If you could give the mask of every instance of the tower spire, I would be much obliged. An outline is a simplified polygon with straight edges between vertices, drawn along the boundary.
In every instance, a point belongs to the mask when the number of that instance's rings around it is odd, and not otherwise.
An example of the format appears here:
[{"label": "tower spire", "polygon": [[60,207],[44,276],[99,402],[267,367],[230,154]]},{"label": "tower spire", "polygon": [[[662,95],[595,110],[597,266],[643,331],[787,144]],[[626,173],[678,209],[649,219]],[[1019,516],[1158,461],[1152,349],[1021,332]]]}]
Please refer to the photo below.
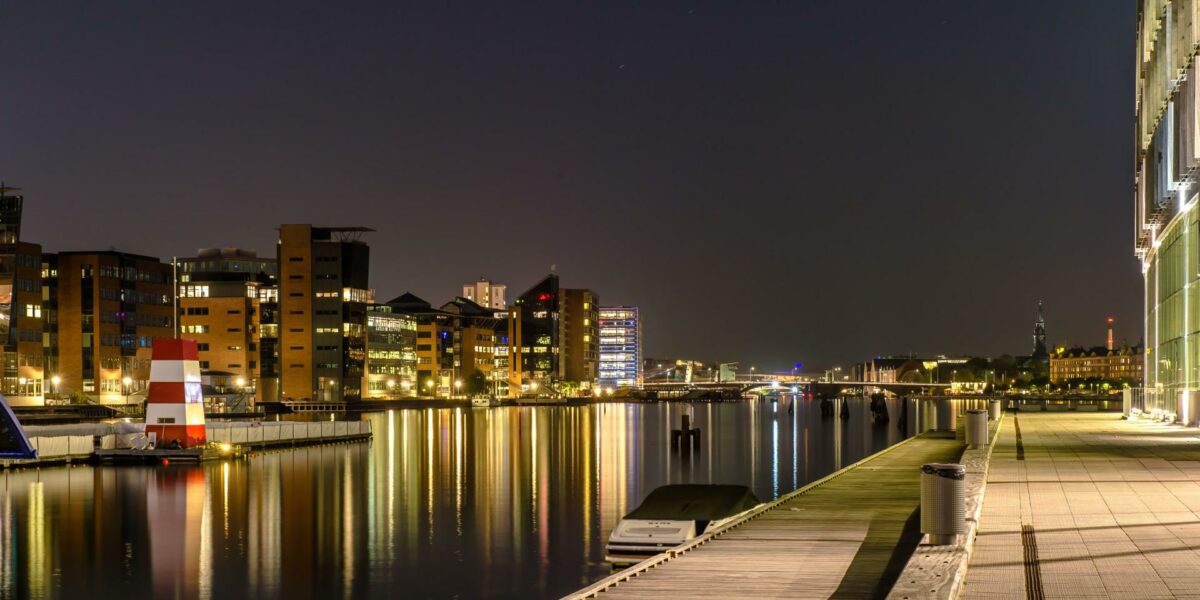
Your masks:
[{"label": "tower spire", "polygon": [[1043,309],[1043,300],[1038,301],[1037,315],[1034,327],[1033,342],[1034,342],[1033,357],[1040,358],[1048,356],[1046,344],[1046,338],[1045,323]]}]

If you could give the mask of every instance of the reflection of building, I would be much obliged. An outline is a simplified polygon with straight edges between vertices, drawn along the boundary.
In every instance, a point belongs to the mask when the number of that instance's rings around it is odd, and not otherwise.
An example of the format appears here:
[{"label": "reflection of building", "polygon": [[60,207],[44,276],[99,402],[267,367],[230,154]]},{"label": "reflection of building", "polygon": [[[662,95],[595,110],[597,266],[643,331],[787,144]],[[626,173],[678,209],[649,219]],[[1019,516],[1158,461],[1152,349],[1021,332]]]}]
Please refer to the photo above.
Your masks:
[{"label": "reflection of building", "polygon": [[1143,376],[1142,351],[1141,346],[1119,348],[1110,350],[1102,345],[1088,349],[1080,348],[1058,348],[1050,357],[1050,382],[1055,383],[1064,383],[1077,379],[1094,379],[1134,383],[1140,382]]},{"label": "reflection of building", "polygon": [[1196,177],[1200,168],[1200,133],[1195,126],[1200,118],[1200,65],[1195,61],[1198,23],[1194,16],[1195,0],[1179,0],[1170,3],[1139,1],[1136,90],[1135,159],[1135,254],[1141,259],[1144,278],[1145,333],[1144,380],[1146,388],[1156,388],[1164,394],[1168,413],[1196,417],[1196,394],[1191,392],[1200,384],[1196,307],[1200,305],[1199,264],[1200,228],[1198,222]]},{"label": "reflection of building", "polygon": [[[261,328],[261,300],[272,298],[277,274],[277,265],[274,259],[258,258],[253,250],[227,249],[201,249],[197,257],[179,259],[177,263],[179,324],[181,337],[195,340],[198,344],[200,367],[208,383],[223,391],[228,390],[235,393],[255,392],[260,378]],[[275,351],[272,346],[264,350],[270,354]]]},{"label": "reflection of building", "polygon": [[416,384],[416,343],[417,321],[414,316],[393,310],[389,305],[373,305],[368,306],[367,317],[367,376],[364,388],[364,398],[386,398],[412,395]]},{"label": "reflection of building", "polygon": [[506,309],[506,286],[502,284],[497,284],[481,277],[478,281],[472,284],[463,285],[462,297],[463,297],[484,307],[495,309]]},{"label": "reflection of building", "polygon": [[80,394],[108,403],[126,402],[131,395],[142,395],[148,382],[152,340],[156,337],[171,338],[175,331],[172,266],[155,258],[114,251],[98,252],[64,252],[42,255],[43,270],[51,284],[45,292],[46,338],[54,367],[52,375],[62,378],[57,391],[65,395]]},{"label": "reflection of building", "polygon": [[642,385],[641,350],[641,324],[637,307],[604,307],[599,310],[599,384],[606,387],[636,387]]},{"label": "reflection of building", "polygon": [[363,233],[373,231],[363,227],[316,227],[305,224],[284,224],[279,229],[278,257],[279,273],[279,345],[280,399],[290,401],[355,401],[360,399],[366,359],[367,307],[374,299],[368,284],[369,264],[369,247],[359,239]]}]

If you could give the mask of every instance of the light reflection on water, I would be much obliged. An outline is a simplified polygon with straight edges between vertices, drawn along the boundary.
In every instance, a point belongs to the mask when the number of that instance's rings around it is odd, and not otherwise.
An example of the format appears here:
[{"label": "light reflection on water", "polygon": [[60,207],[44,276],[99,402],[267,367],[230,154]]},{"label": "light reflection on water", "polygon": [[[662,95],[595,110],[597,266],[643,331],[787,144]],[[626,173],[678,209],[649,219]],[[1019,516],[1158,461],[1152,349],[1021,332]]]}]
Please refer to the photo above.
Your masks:
[{"label": "light reflection on water", "polygon": [[[896,422],[871,424],[864,400],[850,399],[850,418],[821,417],[817,402],[800,401],[789,415],[790,397],[777,404],[766,401],[720,404],[609,404],[580,406],[396,410],[372,415],[374,442],[267,452],[242,461],[167,467],[80,467],[4,472],[0,485],[0,596],[59,597],[119,594],[122,598],[306,597],[558,597],[609,573],[602,547],[614,524],[656,486],[678,482],[747,484],[765,502],[904,438]],[[670,450],[670,431],[688,409],[701,433],[701,448],[695,453]]]}]

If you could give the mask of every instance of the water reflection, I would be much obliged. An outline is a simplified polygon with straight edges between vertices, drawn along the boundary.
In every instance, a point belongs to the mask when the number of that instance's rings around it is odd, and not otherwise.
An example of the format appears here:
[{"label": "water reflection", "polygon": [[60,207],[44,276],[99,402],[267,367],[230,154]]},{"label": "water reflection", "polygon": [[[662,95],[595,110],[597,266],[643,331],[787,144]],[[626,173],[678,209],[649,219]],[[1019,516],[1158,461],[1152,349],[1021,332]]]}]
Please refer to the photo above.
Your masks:
[{"label": "water reflection", "polygon": [[[817,404],[801,401],[790,415],[790,397],[777,403],[622,405],[399,410],[372,415],[375,442],[268,452],[243,461],[187,466],[102,468],[82,467],[6,472],[0,478],[0,595],[39,598],[110,593],[124,598],[307,597],[557,597],[609,573],[602,549],[611,527],[653,488],[669,482],[747,483],[765,501],[902,439],[895,403],[892,424],[872,424],[864,400],[850,400],[850,418],[822,417]],[[696,452],[670,451],[670,433],[686,410],[702,434]]]}]

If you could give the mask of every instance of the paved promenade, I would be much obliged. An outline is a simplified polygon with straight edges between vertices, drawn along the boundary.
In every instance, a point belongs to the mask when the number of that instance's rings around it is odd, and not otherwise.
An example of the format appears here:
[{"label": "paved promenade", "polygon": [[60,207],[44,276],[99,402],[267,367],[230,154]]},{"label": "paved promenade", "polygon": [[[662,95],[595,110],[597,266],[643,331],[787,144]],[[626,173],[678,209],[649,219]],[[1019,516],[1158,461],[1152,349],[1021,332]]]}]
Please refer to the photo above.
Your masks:
[{"label": "paved promenade", "polygon": [[962,598],[1200,598],[1200,431],[1142,421],[1125,422],[1115,413],[1010,413],[1003,422],[1001,436],[992,456],[982,515]]},{"label": "paved promenade", "polygon": [[814,488],[793,495],[766,512],[691,549],[666,558],[625,581],[604,581],[582,592],[578,597],[621,598],[755,598],[873,598],[886,596],[921,539],[917,511],[919,503],[919,466],[927,462],[957,462],[965,445],[951,434],[925,434],[871,459]]}]

